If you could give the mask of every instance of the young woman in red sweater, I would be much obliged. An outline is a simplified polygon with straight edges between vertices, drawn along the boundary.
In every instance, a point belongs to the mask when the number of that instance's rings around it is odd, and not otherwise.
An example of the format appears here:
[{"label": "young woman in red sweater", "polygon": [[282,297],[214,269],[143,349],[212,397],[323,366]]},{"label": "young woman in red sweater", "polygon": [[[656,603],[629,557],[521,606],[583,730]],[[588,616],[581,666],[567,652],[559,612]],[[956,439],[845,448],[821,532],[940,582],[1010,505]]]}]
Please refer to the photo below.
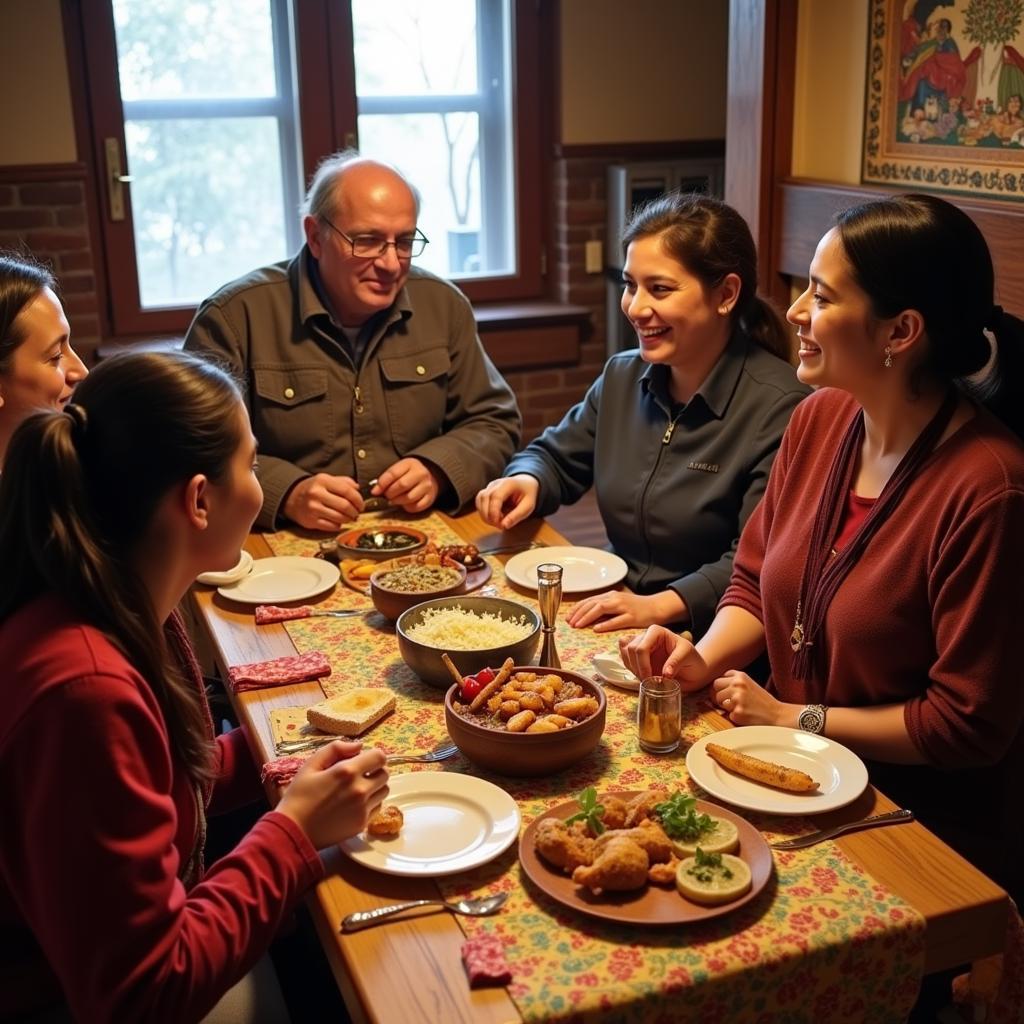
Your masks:
[{"label": "young woman in red sweater", "polygon": [[106,361],[85,380],[64,410],[29,415],[11,438],[0,483],[0,665],[0,777],[0,1017],[53,1012],[53,1019],[198,1021],[254,966],[297,901],[324,873],[316,851],[359,832],[388,791],[382,752],[339,741],[326,746],[296,777],[275,810],[264,815],[234,851],[204,870],[202,856],[206,815],[256,783],[237,733],[215,739],[198,676],[181,670],[190,663],[185,637],[165,624],[198,573],[233,566],[263,498],[254,475],[255,443],[238,390],[222,371],[186,355],[137,354]]},{"label": "young woman in red sweater", "polygon": [[[800,379],[818,390],[794,412],[772,471],[765,498],[743,532],[732,578],[711,628],[696,646],[657,626],[624,645],[624,658],[638,675],[659,671],[679,677],[688,691],[710,685],[713,698],[734,723],[780,725],[825,733],[869,759],[872,779],[1005,885],[1019,888],[1024,848],[1011,790],[1021,757],[1024,690],[1019,684],[1018,620],[1020,567],[1024,564],[1023,323],[994,304],[994,270],[984,238],[966,214],[934,196],[908,195],[870,202],[844,212],[819,244],[810,268],[810,284],[787,314],[799,333]],[[772,673],[763,686],[739,669],[767,648]],[[996,357],[981,389],[969,380],[993,362],[986,330],[996,338]]]}]

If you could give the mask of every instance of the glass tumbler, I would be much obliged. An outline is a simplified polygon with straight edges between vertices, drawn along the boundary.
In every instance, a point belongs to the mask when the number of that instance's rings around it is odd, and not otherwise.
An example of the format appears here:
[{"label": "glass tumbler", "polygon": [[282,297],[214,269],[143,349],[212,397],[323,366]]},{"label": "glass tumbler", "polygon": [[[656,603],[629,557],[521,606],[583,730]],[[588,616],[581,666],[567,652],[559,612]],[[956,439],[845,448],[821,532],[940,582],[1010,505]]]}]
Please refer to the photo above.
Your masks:
[{"label": "glass tumbler", "polygon": [[681,688],[678,680],[664,676],[652,676],[641,680],[639,692],[637,725],[640,748],[646,752],[659,754],[673,752],[680,745],[682,700]]}]

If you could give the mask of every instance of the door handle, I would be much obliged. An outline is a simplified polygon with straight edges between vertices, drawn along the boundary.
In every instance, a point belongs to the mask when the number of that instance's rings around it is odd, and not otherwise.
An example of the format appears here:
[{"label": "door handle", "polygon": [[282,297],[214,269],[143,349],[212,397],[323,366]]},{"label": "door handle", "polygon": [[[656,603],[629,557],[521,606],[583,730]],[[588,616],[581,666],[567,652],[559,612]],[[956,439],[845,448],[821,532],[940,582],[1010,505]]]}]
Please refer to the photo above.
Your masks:
[{"label": "door handle", "polygon": [[131,183],[134,179],[132,175],[124,173],[124,168],[122,163],[120,141],[115,137],[109,137],[104,139],[104,149],[106,162],[109,214],[111,221],[123,221],[126,215],[125,208],[124,186]]}]

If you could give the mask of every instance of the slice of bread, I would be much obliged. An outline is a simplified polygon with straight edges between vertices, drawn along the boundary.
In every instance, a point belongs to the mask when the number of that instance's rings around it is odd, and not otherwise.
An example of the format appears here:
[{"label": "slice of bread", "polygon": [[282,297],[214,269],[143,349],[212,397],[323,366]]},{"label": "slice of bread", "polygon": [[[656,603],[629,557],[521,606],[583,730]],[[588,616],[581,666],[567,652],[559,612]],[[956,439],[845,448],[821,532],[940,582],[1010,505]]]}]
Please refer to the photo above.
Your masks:
[{"label": "slice of bread", "polygon": [[347,736],[358,736],[395,709],[395,695],[385,688],[355,688],[339,696],[308,707],[306,714],[308,722],[316,728],[330,733]]}]

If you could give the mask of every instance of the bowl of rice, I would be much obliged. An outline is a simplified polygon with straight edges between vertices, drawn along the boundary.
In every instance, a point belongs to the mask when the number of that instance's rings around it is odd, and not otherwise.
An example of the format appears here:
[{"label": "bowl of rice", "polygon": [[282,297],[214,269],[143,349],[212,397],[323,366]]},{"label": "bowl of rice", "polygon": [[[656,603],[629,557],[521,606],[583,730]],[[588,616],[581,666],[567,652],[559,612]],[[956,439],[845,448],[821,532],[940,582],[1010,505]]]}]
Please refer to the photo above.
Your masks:
[{"label": "bowl of rice", "polygon": [[426,601],[407,610],[397,619],[396,630],[400,654],[407,665],[427,684],[446,690],[453,682],[440,657],[446,652],[462,675],[472,674],[485,667],[501,665],[509,656],[517,666],[529,664],[537,653],[541,635],[541,619],[535,610],[519,602],[500,598],[473,596],[453,596]]}]

